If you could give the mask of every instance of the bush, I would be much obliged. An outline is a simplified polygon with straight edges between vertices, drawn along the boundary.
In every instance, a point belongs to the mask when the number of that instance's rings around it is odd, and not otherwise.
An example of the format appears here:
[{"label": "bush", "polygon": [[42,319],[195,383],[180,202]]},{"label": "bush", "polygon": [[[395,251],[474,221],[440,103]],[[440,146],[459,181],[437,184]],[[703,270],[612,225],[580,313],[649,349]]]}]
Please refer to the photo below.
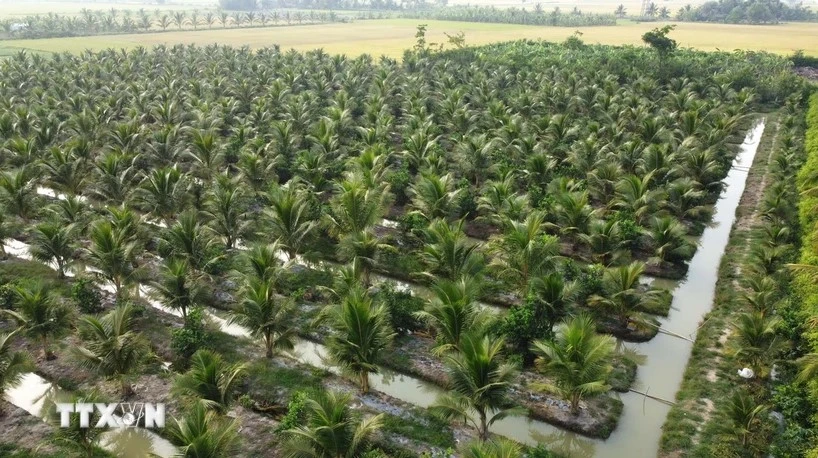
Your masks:
[{"label": "bush", "polygon": [[15,288],[13,283],[7,283],[0,286],[0,308],[5,309],[11,309],[14,307],[16,295],[14,289]]},{"label": "bush", "polygon": [[306,402],[308,398],[307,393],[303,391],[298,391],[293,394],[288,404],[287,413],[281,418],[279,426],[276,428],[276,432],[282,432],[292,428],[300,426],[304,424],[306,420]]},{"label": "bush", "polygon": [[424,301],[408,292],[398,291],[393,282],[387,282],[380,285],[380,290],[377,294],[377,298],[384,304],[390,315],[390,319],[393,329],[398,332],[405,330],[415,331],[422,328],[420,321],[415,317],[415,313],[422,310],[424,306]]},{"label": "bush", "polygon": [[71,290],[71,297],[79,309],[84,312],[91,314],[100,312],[103,308],[101,302],[101,295],[91,280],[86,278],[79,278],[74,284]]},{"label": "bush", "polygon": [[407,168],[403,168],[395,171],[388,176],[386,181],[390,185],[390,189],[395,197],[395,204],[399,206],[406,205],[409,201],[409,197],[407,193],[412,180]]},{"label": "bush", "polygon": [[189,310],[183,327],[172,330],[171,348],[177,358],[178,362],[185,366],[190,357],[198,350],[204,347],[207,335],[205,330],[204,315],[201,308],[196,307]]}]

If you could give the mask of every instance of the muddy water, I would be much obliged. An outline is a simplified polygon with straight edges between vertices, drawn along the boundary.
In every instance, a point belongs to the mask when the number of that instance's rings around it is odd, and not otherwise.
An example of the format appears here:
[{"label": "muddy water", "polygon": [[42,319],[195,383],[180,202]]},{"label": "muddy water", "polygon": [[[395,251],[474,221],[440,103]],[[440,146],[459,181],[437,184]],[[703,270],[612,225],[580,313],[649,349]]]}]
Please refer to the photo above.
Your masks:
[{"label": "muddy water", "polygon": [[[100,445],[117,456],[125,458],[143,458],[151,456],[158,456],[164,458],[169,458],[177,455],[178,449],[165,439],[150,431],[138,428],[109,429],[100,439]],[[49,414],[48,407],[54,402],[69,401],[70,393],[60,389],[35,373],[26,373],[19,385],[6,391],[5,398],[11,403],[35,416],[46,419]]]},{"label": "muddy water", "polygon": [[[712,307],[719,264],[725,249],[740,197],[743,192],[747,173],[745,169],[752,164],[765,126],[763,119],[747,135],[734,162],[734,166],[724,181],[725,187],[716,205],[712,224],[703,232],[696,255],[691,259],[687,278],[679,284],[646,278],[645,283],[673,290],[673,300],[669,317],[661,320],[661,327],[668,331],[694,339],[703,315]],[[608,440],[592,440],[525,417],[508,418],[495,424],[492,429],[496,433],[527,444],[541,443],[558,452],[570,457],[582,457],[595,456],[617,458],[656,457],[661,430],[670,406],[634,393],[620,395],[624,405],[624,411],[617,428]],[[635,389],[672,401],[679,388],[692,346],[690,341],[674,336],[660,333],[649,342],[630,346],[646,360],[640,365]],[[372,388],[396,398],[423,407],[431,405],[442,390],[436,386],[414,378],[385,370],[380,374],[373,374],[371,380]],[[324,359],[325,347],[311,342],[300,341],[293,355],[305,363],[334,370]],[[247,336],[247,331],[236,325],[228,325],[223,319],[210,315],[225,331],[234,336]],[[397,282],[401,289],[417,289],[416,285]],[[376,276],[375,282],[394,280]],[[427,295],[429,291],[419,290],[418,294]],[[153,306],[162,306],[151,300]]]}]

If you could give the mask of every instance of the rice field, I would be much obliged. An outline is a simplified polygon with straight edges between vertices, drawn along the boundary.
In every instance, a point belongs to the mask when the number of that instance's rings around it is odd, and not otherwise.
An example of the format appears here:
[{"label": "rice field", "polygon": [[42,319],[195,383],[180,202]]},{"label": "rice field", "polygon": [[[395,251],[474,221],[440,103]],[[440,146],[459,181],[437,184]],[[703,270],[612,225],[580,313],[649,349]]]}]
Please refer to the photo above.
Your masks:
[{"label": "rice field", "polygon": [[[420,23],[428,23],[427,38],[429,42],[446,43],[445,33],[464,32],[467,44],[472,45],[519,39],[539,39],[562,41],[576,31],[582,32],[582,39],[588,43],[640,45],[642,33],[664,24],[626,22],[617,26],[606,27],[562,28],[499,24],[434,21],[424,21],[413,19],[388,19],[333,24],[247,28],[222,30],[217,28],[194,31],[175,31],[140,34],[0,41],[0,56],[24,49],[48,53],[66,51],[76,53],[89,49],[97,50],[111,47],[129,49],[136,47],[178,43],[204,45],[213,43],[260,48],[277,44],[286,49],[292,48],[300,51],[321,48],[330,53],[353,55],[367,53],[379,56],[400,57],[404,50],[414,45],[415,28]],[[763,50],[781,54],[789,54],[798,49],[803,49],[807,54],[818,55],[818,24],[796,23],[771,26],[760,26],[690,23],[680,23],[671,35],[681,46],[707,50],[732,50],[736,49]]]}]

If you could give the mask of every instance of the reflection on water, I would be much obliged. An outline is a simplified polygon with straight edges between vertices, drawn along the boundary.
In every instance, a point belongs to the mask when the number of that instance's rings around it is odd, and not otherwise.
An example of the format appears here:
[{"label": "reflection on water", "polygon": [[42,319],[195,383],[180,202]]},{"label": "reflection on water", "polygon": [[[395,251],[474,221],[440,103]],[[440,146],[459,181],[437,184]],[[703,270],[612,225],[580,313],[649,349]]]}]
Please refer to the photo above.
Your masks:
[{"label": "reflection on water", "polygon": [[102,436],[101,441],[103,448],[112,453],[119,458],[143,458],[155,455],[161,457],[170,457],[177,456],[179,450],[174,445],[167,440],[148,430],[141,428],[122,428],[109,431]]}]

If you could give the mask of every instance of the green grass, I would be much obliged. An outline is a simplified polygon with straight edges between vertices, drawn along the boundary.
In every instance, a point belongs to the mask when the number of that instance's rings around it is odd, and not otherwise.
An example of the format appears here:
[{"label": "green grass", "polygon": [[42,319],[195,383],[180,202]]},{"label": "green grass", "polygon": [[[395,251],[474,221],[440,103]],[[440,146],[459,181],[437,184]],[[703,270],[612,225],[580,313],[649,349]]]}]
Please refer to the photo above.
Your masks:
[{"label": "green grass", "polygon": [[60,280],[57,273],[47,266],[35,261],[30,261],[18,258],[9,257],[5,260],[0,261],[0,284],[3,284],[15,281],[41,281],[52,291],[61,296],[70,297],[70,284],[68,280]]},{"label": "green grass", "polygon": [[387,432],[392,433],[421,442],[424,442],[444,449],[449,448],[454,448],[456,445],[453,433],[447,422],[440,420],[423,410],[415,408],[411,410],[412,418],[399,417],[391,414],[385,414],[383,430]]},{"label": "green grass", "polygon": [[249,363],[245,385],[251,398],[261,403],[277,404],[285,404],[292,392],[317,388],[321,386],[322,380],[327,373],[320,370],[296,369],[279,366],[273,361],[265,359],[259,359]]}]

